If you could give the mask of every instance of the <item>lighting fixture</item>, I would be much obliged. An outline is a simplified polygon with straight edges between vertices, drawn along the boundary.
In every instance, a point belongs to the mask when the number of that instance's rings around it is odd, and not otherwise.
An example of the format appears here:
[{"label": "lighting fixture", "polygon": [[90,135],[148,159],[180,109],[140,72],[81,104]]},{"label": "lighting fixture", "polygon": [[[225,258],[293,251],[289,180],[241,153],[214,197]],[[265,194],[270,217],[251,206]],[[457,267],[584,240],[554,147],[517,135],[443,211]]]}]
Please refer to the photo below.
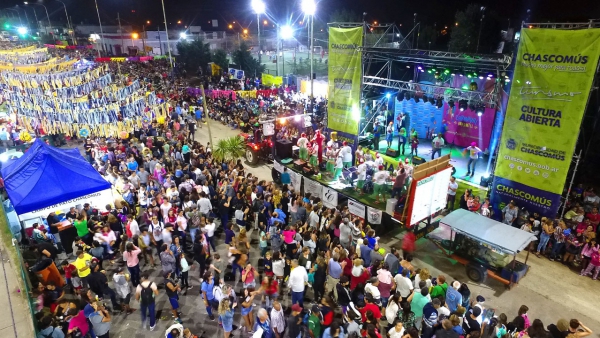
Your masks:
[{"label": "lighting fixture", "polygon": [[467,100],[459,100],[459,110],[462,111],[466,110],[468,105],[468,104]]},{"label": "lighting fixture", "polygon": [[448,105],[451,107],[449,108],[454,108],[455,104],[455,103],[451,98],[448,102]]}]

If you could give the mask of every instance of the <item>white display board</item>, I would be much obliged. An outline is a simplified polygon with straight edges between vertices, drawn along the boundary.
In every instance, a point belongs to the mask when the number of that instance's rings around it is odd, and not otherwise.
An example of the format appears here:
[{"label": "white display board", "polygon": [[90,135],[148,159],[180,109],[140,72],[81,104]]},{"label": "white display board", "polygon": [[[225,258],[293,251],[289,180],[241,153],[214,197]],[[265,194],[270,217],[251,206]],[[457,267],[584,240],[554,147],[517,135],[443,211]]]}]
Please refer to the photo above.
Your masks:
[{"label": "white display board", "polygon": [[329,208],[334,208],[338,206],[338,192],[335,190],[324,186],[322,190],[322,197],[323,205]]},{"label": "white display board", "polygon": [[312,197],[313,196],[318,196],[320,197],[322,193],[322,188],[323,186],[319,183],[313,180],[312,180],[305,177],[303,178],[304,182],[304,193],[310,193]]},{"label": "white display board", "polygon": [[350,213],[359,217],[364,218],[365,214],[366,206],[351,199],[348,199],[348,208]]},{"label": "white display board", "polygon": [[410,217],[410,225],[414,225],[422,220],[443,209],[446,205],[448,186],[452,171],[451,167],[423,179],[413,184],[417,184],[413,198],[412,209]]},{"label": "white display board", "polygon": [[50,212],[59,210],[66,212],[72,207],[82,206],[86,203],[88,203],[94,208],[104,211],[107,204],[114,205],[114,200],[111,188],[79,197],[63,202],[52,205],[23,214],[19,215],[19,219],[22,221],[39,217],[47,217]]}]

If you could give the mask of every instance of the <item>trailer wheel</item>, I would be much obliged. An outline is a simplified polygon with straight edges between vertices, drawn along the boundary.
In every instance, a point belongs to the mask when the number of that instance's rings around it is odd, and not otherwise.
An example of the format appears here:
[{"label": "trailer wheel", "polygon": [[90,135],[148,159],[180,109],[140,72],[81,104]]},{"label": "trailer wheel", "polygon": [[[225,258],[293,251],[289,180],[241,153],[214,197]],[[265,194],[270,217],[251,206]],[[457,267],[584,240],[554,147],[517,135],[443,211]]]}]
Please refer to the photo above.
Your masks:
[{"label": "trailer wheel", "polygon": [[484,267],[480,265],[472,264],[473,263],[466,265],[466,273],[469,278],[475,282],[481,283],[482,282],[486,279],[487,275],[487,269]]}]

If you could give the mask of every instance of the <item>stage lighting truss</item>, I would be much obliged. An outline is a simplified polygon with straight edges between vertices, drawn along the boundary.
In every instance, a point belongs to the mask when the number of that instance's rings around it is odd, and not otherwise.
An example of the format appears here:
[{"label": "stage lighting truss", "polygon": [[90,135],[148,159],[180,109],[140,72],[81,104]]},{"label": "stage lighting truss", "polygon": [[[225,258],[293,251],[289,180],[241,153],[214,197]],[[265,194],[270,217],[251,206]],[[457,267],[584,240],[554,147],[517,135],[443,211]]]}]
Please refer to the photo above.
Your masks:
[{"label": "stage lighting truss", "polygon": [[424,84],[416,84],[413,82],[390,79],[374,76],[363,76],[363,85],[368,86],[383,87],[390,88],[405,92],[405,98],[407,99],[416,92],[424,92],[437,97],[443,97],[446,102],[452,100],[456,102],[463,100],[466,102],[470,102],[475,105],[484,105],[491,108],[499,107],[498,100],[498,88],[495,86],[491,92],[471,91],[467,89],[457,88],[452,88],[443,86]]}]

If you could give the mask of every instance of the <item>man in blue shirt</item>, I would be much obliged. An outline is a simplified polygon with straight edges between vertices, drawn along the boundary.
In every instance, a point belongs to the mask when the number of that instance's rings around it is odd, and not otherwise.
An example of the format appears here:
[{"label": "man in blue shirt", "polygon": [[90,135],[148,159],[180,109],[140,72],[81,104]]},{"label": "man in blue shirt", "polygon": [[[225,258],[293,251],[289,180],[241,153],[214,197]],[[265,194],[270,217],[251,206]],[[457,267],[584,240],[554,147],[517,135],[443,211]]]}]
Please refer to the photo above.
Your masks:
[{"label": "man in blue shirt", "polygon": [[175,109],[175,112],[179,115],[183,114],[182,113],[182,110],[179,104],[178,103]]},{"label": "man in blue shirt", "polygon": [[458,290],[462,284],[458,281],[454,281],[451,286],[448,286],[446,293],[446,304],[447,304],[450,311],[452,312],[456,311],[457,307],[462,304],[462,295]]},{"label": "man in blue shirt", "polygon": [[360,247],[360,256],[363,260],[364,264],[363,266],[368,267],[371,265],[371,250],[373,250],[369,247],[369,243],[367,239],[363,239],[363,243]]},{"label": "man in blue shirt", "polygon": [[286,171],[288,170],[285,166],[281,175],[281,181],[283,185],[288,184],[288,185],[291,184],[291,179],[290,174]]}]

